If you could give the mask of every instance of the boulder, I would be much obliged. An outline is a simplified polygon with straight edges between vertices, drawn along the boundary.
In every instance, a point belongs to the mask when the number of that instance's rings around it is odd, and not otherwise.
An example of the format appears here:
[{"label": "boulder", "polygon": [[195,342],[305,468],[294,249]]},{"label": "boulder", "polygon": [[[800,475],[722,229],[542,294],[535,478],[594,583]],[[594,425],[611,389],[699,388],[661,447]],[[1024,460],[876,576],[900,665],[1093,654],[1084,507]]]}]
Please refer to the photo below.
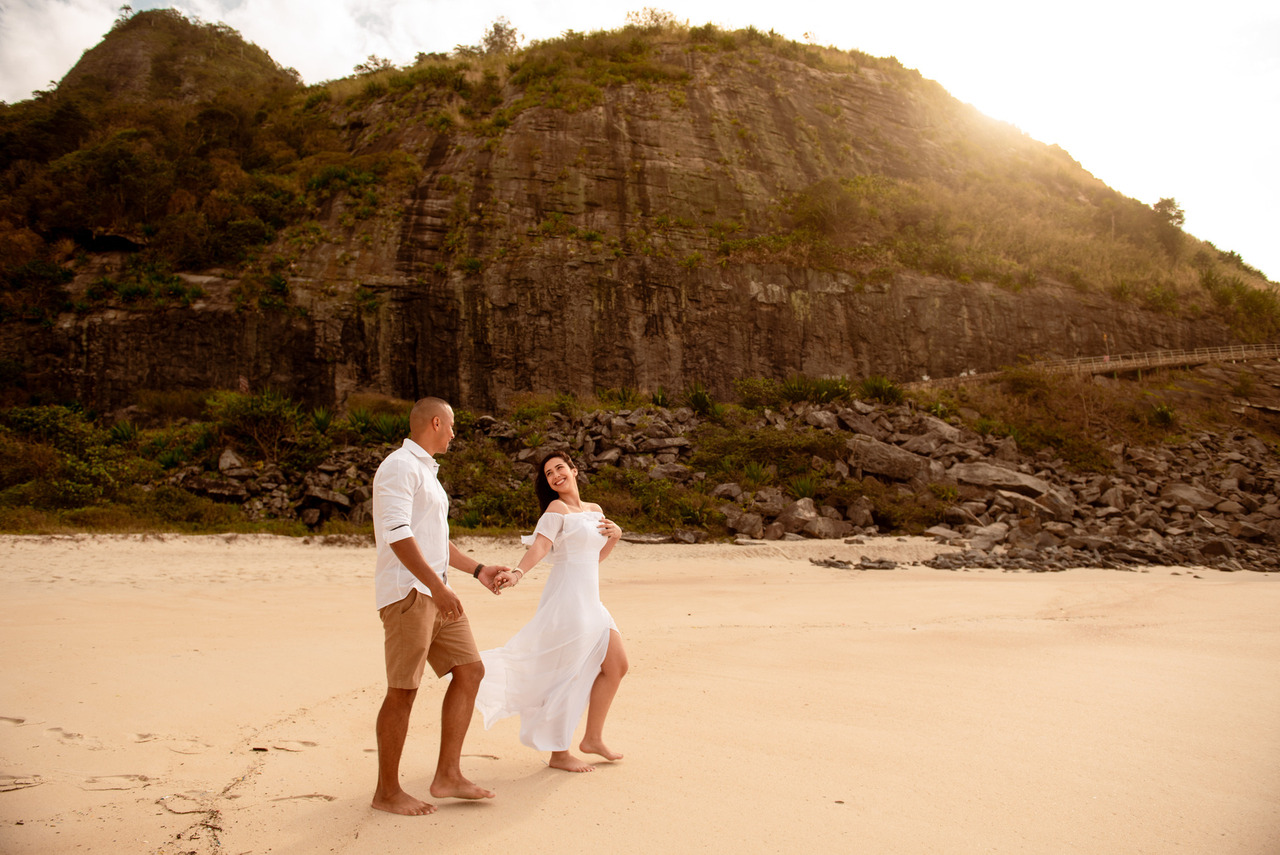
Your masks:
[{"label": "boulder", "polygon": [[1006,523],[998,522],[977,529],[970,534],[970,545],[974,550],[989,551],[996,545],[1002,542],[1007,538],[1010,528]]},{"label": "boulder", "polygon": [[718,484],[712,491],[710,495],[714,498],[726,498],[736,502],[743,494],[743,491],[740,485],[733,483]]},{"label": "boulder", "polygon": [[985,462],[956,463],[947,473],[949,477],[962,484],[990,489],[1002,489],[1037,498],[1051,491],[1051,486],[1040,478]]},{"label": "boulder", "polygon": [[241,502],[248,498],[248,493],[244,485],[238,481],[214,476],[207,476],[186,479],[183,483],[184,488],[194,493],[219,501],[230,501]]},{"label": "boulder", "polygon": [[962,534],[942,525],[934,525],[922,533],[927,536],[933,537],[943,542],[949,542],[961,538]]},{"label": "boulder", "polygon": [[874,421],[866,416],[852,409],[843,409],[838,412],[838,421],[853,433],[866,435],[875,438],[882,438],[884,433]]},{"label": "boulder", "polygon": [[764,529],[763,518],[760,514],[744,511],[732,505],[726,505],[721,509],[726,518],[726,523],[730,531],[755,539],[762,539]]},{"label": "boulder", "polygon": [[819,517],[806,523],[802,530],[805,535],[816,538],[825,539],[843,538],[852,532],[853,526],[846,521],[832,519],[828,517]]},{"label": "boulder", "polygon": [[785,508],[778,516],[776,522],[782,525],[785,531],[789,533],[797,533],[804,530],[809,523],[817,520],[822,519],[815,506],[813,499],[807,497],[795,501]]},{"label": "boulder", "polygon": [[593,456],[592,461],[593,465],[599,466],[616,464],[622,458],[622,450],[617,447],[613,447]]},{"label": "boulder", "polygon": [[[847,507],[845,515],[852,525],[859,528],[864,528],[874,525],[873,512],[874,506],[871,500],[865,496],[860,496],[851,504]],[[1280,530],[1280,522],[1276,525]]]},{"label": "boulder", "polygon": [[806,414],[805,421],[809,425],[820,429],[824,429],[834,431],[839,429],[839,424],[836,414],[822,410],[814,410]]},{"label": "boulder", "polygon": [[672,449],[678,449],[688,447],[690,443],[689,438],[678,436],[670,436],[668,437],[652,437],[641,441],[637,446],[637,451],[642,452],[651,452]]},{"label": "boulder", "polygon": [[670,480],[683,483],[693,480],[693,470],[682,464],[672,463],[654,465],[649,471],[648,475],[651,480]]},{"label": "boulder", "polygon": [[218,467],[219,471],[224,472],[235,469],[242,469],[246,468],[245,463],[234,450],[230,448],[225,448],[219,456]]},{"label": "boulder", "polygon": [[917,425],[922,433],[940,437],[945,443],[957,443],[961,441],[962,434],[960,430],[952,425],[932,415],[922,413],[917,416]]},{"label": "boulder", "polygon": [[849,464],[867,473],[881,476],[898,481],[911,481],[929,472],[929,459],[865,435],[856,435],[846,443],[850,453]]},{"label": "boulder", "polygon": [[997,490],[996,495],[1010,504],[1019,516],[1032,517],[1040,519],[1052,519],[1058,515],[1047,506],[1023,494],[1007,490]]},{"label": "boulder", "polygon": [[1213,508],[1225,499],[1199,487],[1183,482],[1172,482],[1165,485],[1160,494],[1161,499],[1173,502],[1178,505],[1186,505],[1197,510],[1207,510]]},{"label": "boulder", "polygon": [[787,505],[787,499],[778,488],[766,487],[757,492],[754,499],[755,510],[767,517],[777,517]]},{"label": "boulder", "polygon": [[332,504],[345,509],[349,509],[352,505],[350,497],[332,490],[317,486],[312,486],[307,489],[304,494],[304,498]]}]

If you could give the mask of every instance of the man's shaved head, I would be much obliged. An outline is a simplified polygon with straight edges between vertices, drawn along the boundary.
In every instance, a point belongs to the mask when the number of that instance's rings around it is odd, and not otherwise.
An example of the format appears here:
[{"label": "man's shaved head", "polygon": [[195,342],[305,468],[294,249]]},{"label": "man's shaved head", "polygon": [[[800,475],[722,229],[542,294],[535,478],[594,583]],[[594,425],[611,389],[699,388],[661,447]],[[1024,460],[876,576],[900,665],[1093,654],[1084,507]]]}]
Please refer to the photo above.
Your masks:
[{"label": "man's shaved head", "polygon": [[410,413],[410,435],[417,436],[429,425],[432,419],[438,416],[443,417],[451,412],[451,406],[442,399],[434,397],[424,397],[416,402]]},{"label": "man's shaved head", "polygon": [[410,413],[410,435],[413,441],[433,456],[447,450],[450,442],[454,436],[454,415],[451,406],[444,400],[433,397],[426,397],[416,403]]}]

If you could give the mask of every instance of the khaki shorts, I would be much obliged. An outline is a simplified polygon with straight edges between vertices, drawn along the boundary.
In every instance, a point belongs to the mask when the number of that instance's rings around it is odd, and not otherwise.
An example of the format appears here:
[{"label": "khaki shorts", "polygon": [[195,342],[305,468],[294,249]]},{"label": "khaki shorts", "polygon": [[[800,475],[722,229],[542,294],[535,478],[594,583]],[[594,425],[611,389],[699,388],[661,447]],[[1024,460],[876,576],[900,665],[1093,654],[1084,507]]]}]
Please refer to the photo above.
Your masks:
[{"label": "khaki shorts", "polygon": [[379,610],[384,629],[388,687],[417,690],[421,682],[425,664],[430,663],[437,677],[442,677],[457,666],[478,662],[481,658],[465,613],[456,620],[444,621],[431,597],[413,589],[407,597]]}]

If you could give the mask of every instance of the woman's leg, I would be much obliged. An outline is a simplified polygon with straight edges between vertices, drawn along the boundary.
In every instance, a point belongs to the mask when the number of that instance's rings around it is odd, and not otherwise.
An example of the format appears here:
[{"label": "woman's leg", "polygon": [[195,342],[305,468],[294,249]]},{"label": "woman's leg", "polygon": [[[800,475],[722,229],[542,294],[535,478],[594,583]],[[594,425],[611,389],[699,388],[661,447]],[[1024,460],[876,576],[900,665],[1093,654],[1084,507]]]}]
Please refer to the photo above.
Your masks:
[{"label": "woman's leg", "polygon": [[620,635],[616,630],[611,630],[609,644],[604,661],[591,689],[586,727],[580,750],[602,756],[609,760],[619,760],[624,755],[612,751],[605,745],[602,734],[606,717],[623,677],[627,672],[629,665]]}]

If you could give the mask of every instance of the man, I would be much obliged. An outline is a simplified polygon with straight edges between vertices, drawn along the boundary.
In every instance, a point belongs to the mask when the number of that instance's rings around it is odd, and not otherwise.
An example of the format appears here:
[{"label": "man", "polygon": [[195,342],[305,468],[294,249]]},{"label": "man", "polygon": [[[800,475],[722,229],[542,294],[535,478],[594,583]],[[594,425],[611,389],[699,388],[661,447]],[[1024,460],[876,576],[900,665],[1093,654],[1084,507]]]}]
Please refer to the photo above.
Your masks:
[{"label": "man", "polygon": [[448,566],[474,576],[496,594],[499,590],[495,577],[507,567],[483,565],[462,553],[448,540],[448,496],[438,481],[436,456],[446,451],[454,435],[452,407],[441,399],[428,397],[418,401],[410,412],[410,437],[381,463],[373,481],[373,517],[378,554],[375,584],[379,613],[384,626],[388,690],[377,719],[378,781],[372,803],[373,808],[403,815],[428,815],[437,808],[403,791],[399,779],[399,766],[412,708],[427,662],[439,677],[452,676],[443,701],[439,760],[430,789],[431,796],[470,799],[493,798],[495,794],[465,779],[460,768],[461,749],[484,670],[461,600],[448,585]]}]

